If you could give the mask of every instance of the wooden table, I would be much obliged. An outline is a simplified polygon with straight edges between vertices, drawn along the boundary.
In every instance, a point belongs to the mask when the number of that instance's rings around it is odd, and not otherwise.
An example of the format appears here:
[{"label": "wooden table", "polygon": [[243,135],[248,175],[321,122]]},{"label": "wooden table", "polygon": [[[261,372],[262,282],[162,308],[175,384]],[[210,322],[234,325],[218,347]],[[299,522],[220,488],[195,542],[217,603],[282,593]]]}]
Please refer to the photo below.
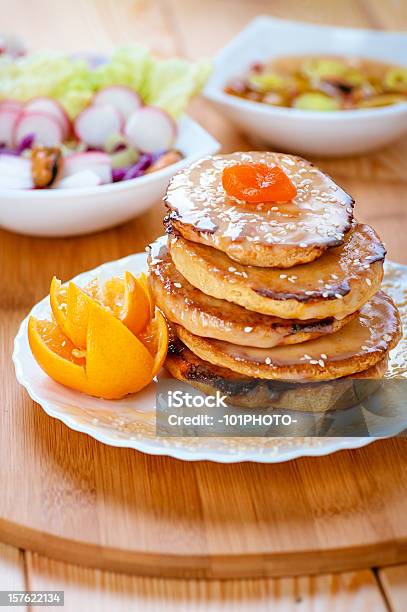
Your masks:
[{"label": "wooden table", "polygon": [[[162,207],[159,202],[155,208],[133,222],[101,234],[76,239],[58,240],[33,239],[0,232],[2,291],[0,295],[3,389],[0,413],[0,539],[21,547],[0,544],[0,589],[65,589],[65,610],[236,610],[297,609],[336,609],[404,610],[407,602],[407,564],[405,531],[407,446],[404,440],[378,442],[364,450],[340,453],[333,458],[304,460],[281,466],[233,466],[222,470],[205,462],[194,468],[170,459],[156,460],[126,451],[120,454],[70,430],[45,416],[16,384],[10,363],[11,343],[19,322],[32,305],[46,293],[53,273],[64,279],[104,262],[141,250],[161,232]],[[271,481],[305,487],[319,510],[313,523],[317,540],[328,525],[361,542],[373,534],[386,543],[381,556],[360,556],[351,569],[338,557],[337,566],[320,564],[319,575],[238,580],[163,579],[133,576],[83,567],[87,560],[49,546],[49,536],[38,541],[38,532],[19,534],[9,528],[11,517],[32,516],[40,509],[43,514],[44,533],[62,528],[73,534],[83,516],[87,516],[89,529],[98,529],[100,513],[110,516],[112,530],[122,528],[114,522],[125,505],[131,511],[129,492],[120,487],[121,473],[144,469],[151,485],[151,503],[137,519],[140,533],[156,530],[156,539],[167,539],[183,508],[184,531],[177,532],[174,549],[194,547],[202,528],[197,519],[204,521],[213,503],[209,482],[218,482],[218,497],[228,479],[241,481],[241,496],[225,500],[223,520],[211,537],[221,543],[229,532],[231,550],[239,536],[239,529],[231,530],[230,516],[237,517],[240,501],[258,536],[269,534],[270,518],[257,513],[258,503]],[[104,0],[71,1],[63,4],[50,0],[0,1],[3,31],[17,31],[31,48],[104,51],[117,44],[141,40],[163,55],[176,53],[193,58],[212,55],[256,14],[267,13],[280,17],[360,27],[399,29],[407,25],[406,3],[401,0],[322,0],[306,2],[295,0],[206,0],[112,1]],[[358,219],[372,223],[386,242],[390,258],[407,264],[405,195],[407,142],[407,138],[391,148],[367,157],[341,160],[315,160],[356,197]],[[222,142],[224,151],[250,148],[246,140],[200,99],[192,104],[191,113]],[[186,508],[180,491],[179,507],[165,507],[166,486],[185,480],[189,485]],[[341,485],[330,492],[336,504],[319,498],[325,482],[328,490],[332,481]],[[290,524],[294,537],[302,538],[295,519],[308,513],[303,506]],[[53,560],[45,554],[48,549],[55,557],[77,560],[82,566]],[[372,570],[370,564],[397,564]],[[26,469],[17,470],[23,455]],[[101,555],[99,566],[108,567]],[[308,571],[316,572],[316,563]]]}]

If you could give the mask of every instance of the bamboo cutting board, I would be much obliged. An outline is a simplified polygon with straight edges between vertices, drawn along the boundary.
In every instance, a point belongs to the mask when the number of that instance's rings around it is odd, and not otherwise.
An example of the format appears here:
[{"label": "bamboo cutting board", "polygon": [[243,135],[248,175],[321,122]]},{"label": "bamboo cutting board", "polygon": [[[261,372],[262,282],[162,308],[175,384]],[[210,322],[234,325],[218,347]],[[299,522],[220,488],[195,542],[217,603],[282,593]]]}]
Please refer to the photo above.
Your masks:
[{"label": "bamboo cutting board", "polygon": [[[34,303],[47,294],[53,273],[64,280],[107,261],[141,250],[162,232],[163,207],[159,205],[132,223],[94,236],[62,240],[33,239],[0,232],[1,290],[0,294],[1,386],[0,419],[0,540],[54,558],[96,567],[161,576],[227,577],[292,575],[347,570],[407,561],[407,444],[405,439],[379,441],[363,449],[276,465],[187,463],[163,457],[150,457],[130,450],[107,447],[50,419],[16,383],[11,359],[12,341],[20,322]],[[62,29],[55,2],[43,0],[40,9],[22,2],[2,16],[4,31],[18,30],[31,46],[41,46],[103,51],[114,43],[132,41],[136,35],[162,54],[211,55],[257,13],[269,11],[271,4],[256,0],[250,2],[169,0],[165,2],[72,2]],[[407,264],[405,248],[406,212],[403,200],[406,187],[405,163],[407,140],[369,157],[321,162],[322,167],[356,197],[358,219],[373,224],[387,244],[390,258]],[[385,11],[381,2],[354,1],[302,3],[275,0],[272,12],[276,16],[361,26],[396,28],[407,22],[402,8]],[[193,105],[192,114],[223,142],[225,152],[251,147],[228,122],[199,101]]]},{"label": "bamboo cutting board", "polygon": [[121,571],[164,576],[227,577],[293,575],[348,570],[407,561],[407,444],[405,439],[381,441],[356,451],[345,451],[321,458],[306,458],[288,463],[269,465],[249,464],[222,465],[209,462],[187,463],[163,457],[150,457],[135,451],[104,446],[85,435],[74,432],[46,415],[16,383],[11,358],[12,340],[20,321],[32,303],[45,294],[52,272],[65,279],[86,267],[138,250],[160,230],[161,204],[156,210],[128,225],[91,237],[52,241],[20,237],[2,232],[0,246],[4,286],[0,297],[2,345],[3,400],[0,415],[0,540],[51,557],[85,565]]}]

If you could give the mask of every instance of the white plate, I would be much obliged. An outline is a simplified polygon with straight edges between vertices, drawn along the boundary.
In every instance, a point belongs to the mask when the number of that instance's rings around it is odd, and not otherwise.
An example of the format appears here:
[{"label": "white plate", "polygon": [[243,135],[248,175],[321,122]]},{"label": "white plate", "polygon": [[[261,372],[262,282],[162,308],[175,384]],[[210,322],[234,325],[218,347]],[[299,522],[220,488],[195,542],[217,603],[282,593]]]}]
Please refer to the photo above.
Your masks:
[{"label": "white plate", "polygon": [[[375,440],[370,437],[320,438],[169,438],[155,437],[155,382],[137,395],[118,401],[109,401],[94,398],[69,389],[53,381],[39,368],[30,351],[27,336],[28,316],[22,323],[15,339],[13,357],[17,379],[27,390],[32,399],[41,405],[47,414],[60,420],[74,430],[86,433],[103,443],[114,446],[132,448],[152,455],[165,455],[185,460],[208,460],[225,463],[248,461],[267,463],[281,462],[304,456],[316,456],[328,454],[341,449],[362,447]],[[103,279],[122,274],[127,270],[135,274],[146,271],[146,254],[140,253],[105,264],[93,270],[83,273],[73,279],[78,285],[83,286],[93,278]],[[405,326],[407,323],[407,267],[396,264],[387,263],[384,287],[402,307],[401,312]],[[406,339],[404,338],[392,353],[390,370],[395,369],[400,376],[400,362],[404,364],[406,352]],[[34,307],[30,314],[40,318],[50,318],[51,312],[48,295]]]},{"label": "white plate", "polygon": [[407,34],[335,27],[282,20],[266,16],[259,16],[235,37],[215,58],[215,69],[204,90],[204,95],[231,120],[257,142],[273,146],[293,153],[314,154],[324,156],[333,156],[366,152],[383,146],[400,137],[407,128],[407,102],[382,108],[331,112],[309,111],[271,106],[246,100],[224,93],[224,86],[232,79],[243,75],[253,63],[266,61],[277,56],[311,54],[325,54],[367,57],[400,65],[407,65]]},{"label": "white plate", "polygon": [[184,154],[184,158],[178,162],[156,172],[135,179],[95,187],[60,190],[12,190],[0,189],[0,226],[19,233],[44,236],[63,236],[78,235],[102,230],[124,222],[144,212],[163,197],[170,178],[180,169],[189,165],[200,158],[217,152],[220,147],[219,143],[199,125],[188,117],[184,117],[178,122],[179,132],[175,147]]}]

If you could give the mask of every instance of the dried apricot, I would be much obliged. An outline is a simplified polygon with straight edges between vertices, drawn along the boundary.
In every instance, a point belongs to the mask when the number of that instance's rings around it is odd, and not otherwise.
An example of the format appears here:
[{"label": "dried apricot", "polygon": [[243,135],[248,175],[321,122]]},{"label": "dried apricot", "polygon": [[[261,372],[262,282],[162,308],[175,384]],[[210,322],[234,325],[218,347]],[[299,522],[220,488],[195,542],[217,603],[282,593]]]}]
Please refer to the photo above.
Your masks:
[{"label": "dried apricot", "polygon": [[224,168],[222,176],[222,184],[227,194],[241,200],[251,203],[257,203],[283,201],[288,201],[293,199],[297,193],[296,188],[280,166],[271,166],[260,163],[248,163],[246,164],[237,164]]}]

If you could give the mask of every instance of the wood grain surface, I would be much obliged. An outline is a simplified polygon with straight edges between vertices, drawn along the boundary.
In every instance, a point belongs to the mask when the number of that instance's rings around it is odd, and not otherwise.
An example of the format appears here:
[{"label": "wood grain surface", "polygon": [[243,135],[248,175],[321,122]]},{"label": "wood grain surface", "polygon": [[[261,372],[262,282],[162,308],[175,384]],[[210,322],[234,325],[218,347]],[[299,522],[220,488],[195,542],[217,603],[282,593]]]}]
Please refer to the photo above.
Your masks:
[{"label": "wood grain surface", "polygon": [[[407,445],[404,439],[377,442],[364,449],[278,465],[218,465],[209,463],[189,464],[166,458],[144,456],[134,451],[107,447],[48,418],[16,383],[11,359],[12,341],[20,322],[34,303],[47,293],[53,273],[64,279],[104,262],[141,250],[161,232],[162,204],[158,205],[131,223],[96,235],[64,240],[33,239],[0,231],[0,259],[1,269],[0,316],[2,392],[0,407],[0,540],[56,558],[91,566],[150,575],[212,577],[292,575],[356,569],[407,561]],[[15,0],[12,6],[1,0],[2,29],[18,31],[31,47],[104,50],[117,43],[140,39],[164,55],[176,52],[193,57],[211,55],[257,13],[347,25],[398,29],[407,23],[404,2],[388,2],[388,11],[380,1],[344,0],[332,2],[208,0],[204,3],[177,0],[155,2],[71,1],[61,14],[60,4],[50,0],[26,2]],[[330,161],[322,160],[320,164],[356,197],[358,219],[372,223],[385,240],[391,258],[407,264],[405,190],[407,140],[368,157]],[[192,114],[223,143],[224,151],[250,148],[250,144],[200,99],[193,104]]]},{"label": "wood grain surface", "polygon": [[129,612],[141,610],[145,612],[179,612],[195,610],[214,612],[233,610],[237,612],[264,612],[271,609],[276,612],[298,609],[302,612],[322,612],[330,609],[385,612],[386,606],[373,573],[368,570],[358,572],[310,577],[250,580],[239,581],[233,580],[170,580],[141,578],[99,571],[84,570],[78,567],[54,561],[35,555],[27,554],[27,560],[31,589],[54,589],[65,590],[65,612],[75,612],[86,609],[86,612]]},{"label": "wood grain surface", "polygon": [[385,597],[389,606],[393,612],[404,612],[407,605],[407,564],[380,569],[378,573],[378,577]]},{"label": "wood grain surface", "polygon": [[[388,609],[375,574],[370,570],[330,575],[324,574],[314,577],[238,580],[210,581],[193,579],[189,580],[172,580],[144,578],[91,569],[51,560],[29,551],[23,552],[8,546],[0,545],[0,590],[64,590],[64,612],[164,612],[202,610],[207,612],[252,611],[260,612],[272,609],[279,612],[295,609],[304,612],[322,612],[329,609],[383,612]],[[4,607],[5,612],[12,612],[13,607]],[[400,608],[394,607],[395,612],[399,612]]]}]

